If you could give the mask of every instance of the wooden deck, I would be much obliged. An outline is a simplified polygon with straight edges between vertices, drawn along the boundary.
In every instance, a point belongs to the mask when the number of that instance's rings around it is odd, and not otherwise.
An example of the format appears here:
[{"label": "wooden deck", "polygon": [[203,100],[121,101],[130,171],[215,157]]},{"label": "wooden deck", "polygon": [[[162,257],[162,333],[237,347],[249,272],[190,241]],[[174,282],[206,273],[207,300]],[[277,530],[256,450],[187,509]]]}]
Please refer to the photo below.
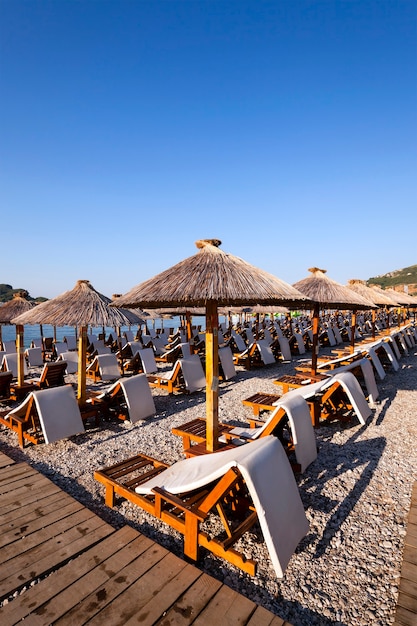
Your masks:
[{"label": "wooden deck", "polygon": [[410,509],[408,517],[407,532],[404,545],[399,594],[396,611],[394,626],[416,626],[417,622],[417,481],[413,488]]},{"label": "wooden deck", "polygon": [[132,624],[151,625],[226,624],[256,626],[290,626],[287,622],[171,553],[129,526],[116,530],[26,463],[16,463],[0,452],[0,600],[4,603],[0,610],[0,623],[5,626],[19,623],[23,618],[32,625],[64,624],[81,626],[86,623],[110,626]]}]

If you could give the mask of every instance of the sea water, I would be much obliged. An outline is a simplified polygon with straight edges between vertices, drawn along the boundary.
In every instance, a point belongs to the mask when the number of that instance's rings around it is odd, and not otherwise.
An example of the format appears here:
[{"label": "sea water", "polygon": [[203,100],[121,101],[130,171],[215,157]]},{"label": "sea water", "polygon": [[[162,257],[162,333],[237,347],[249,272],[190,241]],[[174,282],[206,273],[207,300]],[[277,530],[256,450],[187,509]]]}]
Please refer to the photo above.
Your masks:
[{"label": "sea water", "polygon": [[[51,337],[56,339],[56,341],[63,341],[64,336],[77,336],[76,328],[72,326],[55,327],[45,324],[42,327],[42,333],[43,337]],[[172,328],[177,329],[181,324],[181,317],[173,317],[169,319],[158,319],[152,320],[147,323],[148,329]],[[30,347],[32,340],[36,339],[41,337],[41,327],[38,325],[24,325],[24,348]],[[12,324],[1,324],[2,338],[5,341],[16,339],[16,327]],[[205,328],[205,316],[196,316],[192,318],[192,324],[196,326],[200,326],[203,331]],[[96,336],[103,332],[103,327],[88,327],[88,332]],[[127,330],[132,330],[135,334],[139,326],[133,325],[129,327],[125,326],[121,327],[121,334]],[[114,328],[108,327],[104,327],[105,333],[107,338],[110,333],[114,333]]]}]

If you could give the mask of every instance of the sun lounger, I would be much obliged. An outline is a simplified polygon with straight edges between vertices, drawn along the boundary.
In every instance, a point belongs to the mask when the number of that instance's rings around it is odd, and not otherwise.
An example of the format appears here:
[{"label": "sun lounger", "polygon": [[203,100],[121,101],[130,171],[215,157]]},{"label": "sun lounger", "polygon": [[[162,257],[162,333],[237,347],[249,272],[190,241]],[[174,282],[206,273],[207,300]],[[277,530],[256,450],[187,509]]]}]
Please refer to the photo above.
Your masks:
[{"label": "sun lounger", "polygon": [[97,396],[97,399],[101,401],[103,410],[109,415],[115,414],[120,420],[128,419],[133,423],[145,419],[154,415],[156,411],[153,397],[145,374],[140,374],[127,378],[121,378],[115,383],[105,392]]},{"label": "sun lounger", "polygon": [[[237,541],[258,519],[277,578],[282,578],[295,548],[308,531],[309,526],[290,465],[280,442],[275,437],[265,437],[248,445],[180,461],[169,467],[150,457],[140,455],[94,473],[95,479],[104,484],[106,490],[105,501],[108,506],[115,506],[115,495],[123,497],[169,525],[184,535],[184,556],[196,562],[199,557],[199,548],[203,547],[252,575],[256,572],[256,563],[234,547]],[[219,513],[226,539],[214,534],[216,525],[209,526],[203,530],[202,524],[211,514]],[[238,523],[230,524],[231,508],[240,513]],[[275,480],[265,480],[265,476],[273,476]]]},{"label": "sun lounger", "polygon": [[76,351],[77,349],[77,340],[75,336],[76,335],[69,335],[64,337],[64,342],[65,342],[67,346],[66,351]]},{"label": "sun lounger", "polygon": [[[13,353],[8,353],[4,354],[2,360],[1,371],[11,371],[13,374],[13,378],[18,378],[18,356],[17,351]],[[24,376],[28,376],[28,369],[25,359],[23,364],[24,370]]]},{"label": "sun lounger", "polygon": [[74,351],[68,351],[60,354],[56,362],[58,362],[62,360],[66,362],[66,367],[65,374],[76,374],[78,371],[78,362],[79,360],[78,353]]},{"label": "sun lounger", "polygon": [[40,377],[31,379],[28,381],[33,385],[34,385],[40,389],[65,385],[65,377],[67,365],[66,361],[59,360],[54,362],[48,362],[44,364]]},{"label": "sun lounger", "polygon": [[168,373],[157,375],[148,375],[148,381],[151,387],[165,389],[168,393],[181,392],[186,392],[191,393],[205,388],[206,383],[205,374],[199,356],[196,354],[184,359],[177,360],[172,369]]},{"label": "sun lounger", "polygon": [[14,340],[7,340],[2,342],[3,344],[3,351],[7,354],[15,354],[16,352],[16,341]]},{"label": "sun lounger", "polygon": [[84,432],[84,427],[77,401],[72,386],[64,386],[31,392],[19,406],[12,410],[0,413],[0,423],[17,433],[20,447],[24,448],[25,442],[37,443],[51,443]]},{"label": "sun lounger", "polygon": [[235,377],[237,373],[234,364],[232,351],[228,345],[223,347],[219,347],[218,352],[220,363],[220,367],[221,375],[222,379],[226,381],[231,379]]},{"label": "sun lounger", "polygon": [[[317,458],[317,452],[316,441],[309,408],[305,399],[300,395],[286,394],[272,407],[273,411],[264,422],[257,420],[250,420],[250,427],[236,427],[223,423],[219,424],[219,440],[228,444],[239,445],[265,436],[274,435],[278,437],[286,451],[290,455],[295,452],[296,462],[291,462],[295,471],[302,472]],[[203,453],[206,439],[206,419],[198,418],[172,429],[173,434],[182,437],[184,451],[187,457]]]},{"label": "sun lounger", "polygon": [[13,378],[13,373],[8,371],[4,371],[6,372],[0,372],[0,398],[4,399],[8,399],[10,396],[10,388]]},{"label": "sun lounger", "polygon": [[25,356],[27,360],[29,367],[34,367],[43,366],[44,362],[43,357],[43,352],[42,348],[39,347],[35,348],[29,348],[25,350]]},{"label": "sun lounger", "polygon": [[116,355],[113,353],[108,354],[97,354],[87,368],[87,376],[92,378],[96,382],[100,380],[109,381],[119,378],[121,373]]}]

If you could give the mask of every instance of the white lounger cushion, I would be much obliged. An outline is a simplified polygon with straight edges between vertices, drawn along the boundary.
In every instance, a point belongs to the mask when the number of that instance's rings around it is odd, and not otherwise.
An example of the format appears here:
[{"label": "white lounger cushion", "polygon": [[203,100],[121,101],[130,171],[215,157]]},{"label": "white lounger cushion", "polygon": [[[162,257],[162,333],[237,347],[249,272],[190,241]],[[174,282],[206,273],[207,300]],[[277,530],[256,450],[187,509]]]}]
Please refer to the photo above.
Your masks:
[{"label": "white lounger cushion", "polygon": [[219,356],[222,367],[225,380],[229,380],[236,376],[236,371],[233,360],[233,355],[231,350],[229,346],[225,346],[218,349]]},{"label": "white lounger cushion", "polygon": [[371,361],[367,358],[363,358],[330,371],[328,374],[335,375],[343,371],[349,371],[357,367],[361,368],[365,383],[368,395],[368,401],[371,406],[375,406],[376,401],[379,396],[379,391],[377,386]]},{"label": "white lounger cushion", "polygon": [[74,351],[68,351],[60,354],[57,360],[63,360],[67,362],[66,374],[73,374],[77,373],[78,369],[78,359],[79,361],[78,353]]},{"label": "white lounger cushion", "polygon": [[[282,578],[289,561],[300,540],[307,534],[309,527],[293,472],[281,443],[275,437],[269,436],[231,450],[204,455],[179,461],[154,478],[135,489],[140,494],[150,494],[154,487],[160,487],[173,494],[185,493],[204,486],[221,477],[232,467],[237,467],[243,476],[255,506],[262,531],[277,577]],[[273,476],[274,480],[265,480],[265,476]]]},{"label": "white lounger cushion", "polygon": [[[12,371],[13,375],[13,379],[18,377],[18,356],[20,356],[16,353],[7,353],[3,355],[2,364],[2,369],[6,371]],[[28,370],[25,358],[23,363],[24,369],[24,376],[27,376]]]},{"label": "white lounger cushion", "polygon": [[51,388],[34,392],[28,395],[23,403],[10,412],[11,414],[24,415],[30,399],[33,395],[36,406],[45,441],[48,444],[80,433],[85,431],[77,401],[72,387],[68,385]]},{"label": "white lounger cushion", "polygon": [[277,363],[271,348],[266,340],[262,339],[257,341],[257,347],[260,353],[261,359],[265,365],[273,364]]},{"label": "white lounger cushion", "polygon": [[111,353],[112,354],[100,354],[96,356],[91,365],[92,366],[97,359],[100,372],[101,380],[106,381],[113,380],[119,378],[120,374],[120,370],[118,364],[117,358],[115,354]]},{"label": "white lounger cushion", "polygon": [[276,413],[283,407],[289,419],[295,450],[295,455],[298,463],[300,464],[302,473],[317,457],[317,447],[315,434],[308,405],[305,399],[300,395],[293,395],[287,398],[288,394],[284,394],[280,400],[276,403],[278,406],[271,414],[267,421],[260,428],[246,428],[236,427],[230,433],[244,439],[254,440],[259,438],[265,429],[275,417]]},{"label": "white lounger cushion", "polygon": [[144,373],[148,374],[152,374],[158,371],[157,364],[155,360],[155,354],[152,348],[142,348],[138,350],[144,372]]},{"label": "white lounger cushion", "polygon": [[179,360],[184,378],[186,389],[190,392],[205,388],[206,384],[206,380],[204,370],[202,366],[201,361],[198,355],[194,354],[189,357],[185,358]]},{"label": "white lounger cushion", "polygon": [[154,415],[156,412],[154,401],[148,381],[145,374],[139,374],[128,378],[121,378],[119,381],[124,393],[129,413],[129,418],[132,423],[142,420]]}]

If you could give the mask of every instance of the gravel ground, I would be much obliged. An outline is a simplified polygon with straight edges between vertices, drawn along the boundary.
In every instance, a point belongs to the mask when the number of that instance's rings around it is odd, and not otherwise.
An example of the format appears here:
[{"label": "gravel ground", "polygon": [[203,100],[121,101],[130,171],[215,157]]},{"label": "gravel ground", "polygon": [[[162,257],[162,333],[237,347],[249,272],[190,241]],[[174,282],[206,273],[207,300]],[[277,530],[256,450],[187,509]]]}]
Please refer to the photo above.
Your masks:
[{"label": "gravel ground", "polygon": [[[259,562],[258,574],[253,578],[210,554],[204,554],[199,567],[294,625],[387,625],[393,623],[398,590],[402,553],[412,486],[417,477],[416,415],[417,405],[417,349],[401,359],[399,372],[390,370],[383,382],[377,380],[380,395],[379,404],[364,427],[356,419],[347,424],[334,423],[317,430],[318,458],[297,481],[311,529],[294,554],[282,580],[277,579],[257,526],[240,540],[245,552]],[[94,470],[142,452],[170,463],[182,458],[182,441],[171,433],[170,429],[205,413],[205,393],[170,396],[154,388],[157,416],[132,426],[129,422],[106,423],[79,436],[49,445],[29,446],[22,451],[18,448],[16,435],[4,427],[0,427],[0,449],[17,461],[26,461],[117,528],[128,523],[182,557],[182,536],[130,503],[119,501],[114,510],[108,509],[103,502],[103,486],[92,478]],[[276,393],[279,389],[272,381],[285,373],[293,373],[298,359],[289,362],[250,371],[239,368],[237,378],[227,383],[220,383],[220,420],[243,426],[252,411],[240,401],[258,391]]]}]

